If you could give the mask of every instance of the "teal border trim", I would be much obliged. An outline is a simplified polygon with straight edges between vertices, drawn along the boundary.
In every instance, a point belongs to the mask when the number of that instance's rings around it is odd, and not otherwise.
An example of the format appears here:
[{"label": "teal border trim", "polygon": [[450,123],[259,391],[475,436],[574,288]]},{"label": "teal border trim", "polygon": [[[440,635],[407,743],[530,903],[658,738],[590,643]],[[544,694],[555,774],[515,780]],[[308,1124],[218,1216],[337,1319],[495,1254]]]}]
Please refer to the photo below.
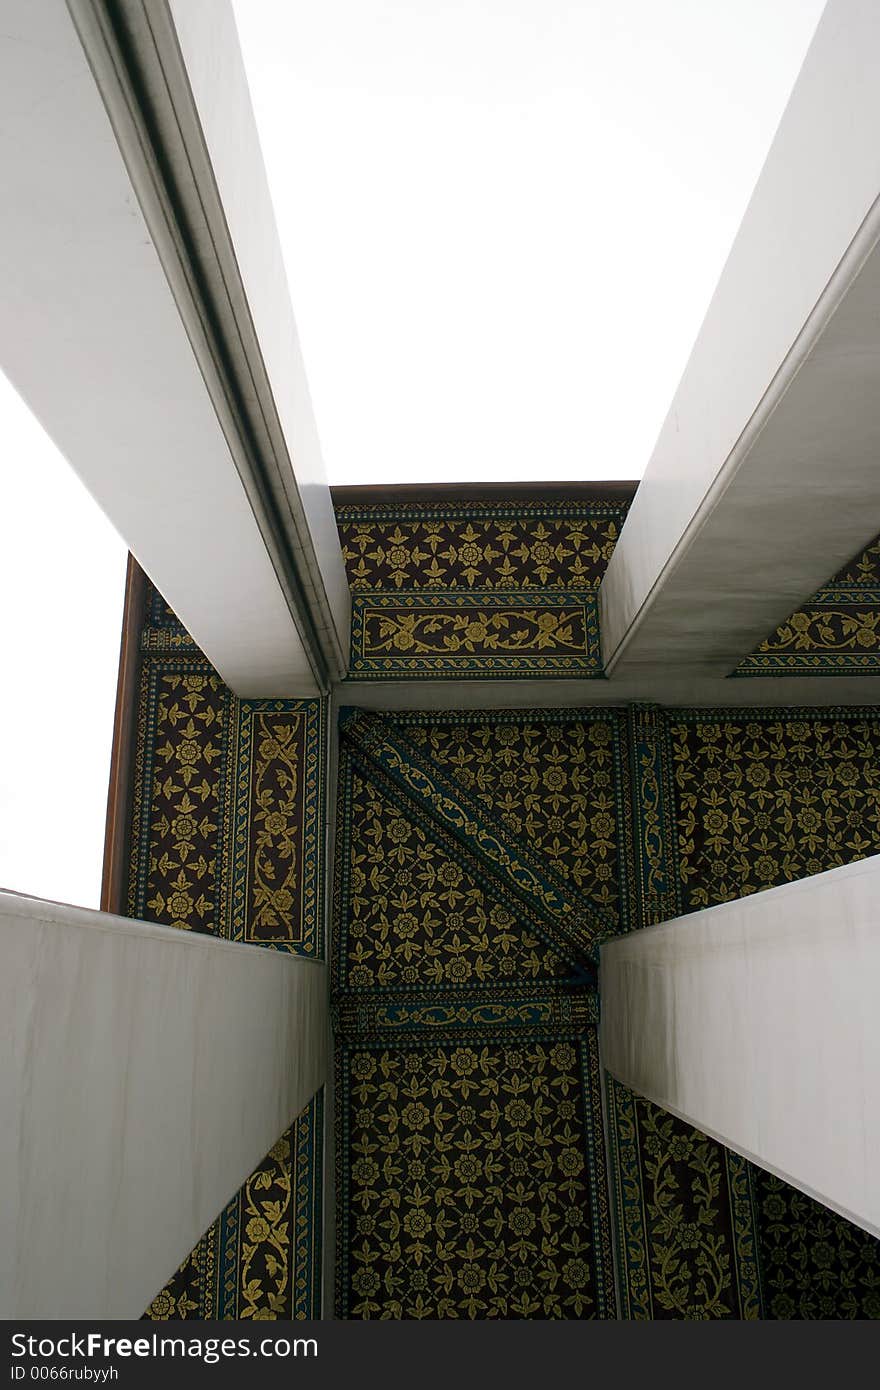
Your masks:
[{"label": "teal border trim", "polygon": [[678,867],[675,789],[669,726],[665,711],[659,707],[635,705],[628,710],[627,720],[630,745],[630,769],[637,875],[638,926],[646,926],[682,915],[682,903]]},{"label": "teal border trim", "polygon": [[605,1116],[609,1161],[609,1182],[619,1316],[627,1320],[652,1320],[653,1312],[648,1274],[647,1234],[645,1229],[637,1125],[633,1095],[606,1072]]},{"label": "teal border trim", "polygon": [[758,1256],[757,1214],[753,1190],[751,1165],[742,1157],[728,1149],[724,1149],[727,1171],[731,1220],[735,1252],[735,1266],[740,1302],[740,1316],[742,1320],[758,1320],[762,1318],[763,1305]]},{"label": "teal border trim", "polygon": [[738,679],[754,677],[778,677],[817,676],[831,677],[850,676],[868,676],[880,674],[880,650],[877,654],[864,655],[843,653],[807,653],[775,654],[771,652],[753,654],[743,660],[726,679]]},{"label": "teal border trim", "polygon": [[291,1196],[294,1202],[293,1263],[293,1319],[298,1320],[316,1320],[322,1317],[324,1150],[324,1122],[325,1088],[321,1087],[299,1118],[296,1131],[295,1189]]},{"label": "teal border trim", "polygon": [[615,1288],[614,1263],[610,1230],[609,1188],[604,1141],[598,1031],[595,1027],[582,1031],[578,1044],[584,1121],[584,1137],[593,1224],[594,1265],[597,1291],[597,1317],[603,1319],[617,1319],[619,1315]]},{"label": "teal border trim", "polygon": [[348,1275],[350,1262],[352,1217],[350,1197],[349,1163],[351,1150],[351,1108],[348,1102],[350,1091],[350,1064],[352,1048],[338,1045],[335,1050],[335,1125],[336,1223],[334,1297],[336,1319],[347,1319],[350,1302]]},{"label": "teal border trim", "polygon": [[880,723],[880,705],[808,706],[793,705],[776,707],[756,706],[686,707],[667,707],[663,712],[669,729],[678,724],[708,724],[777,723],[782,721],[801,720],[808,722],[819,722],[825,720],[847,722],[857,719],[867,719]]},{"label": "teal border trim", "polygon": [[470,501],[466,499],[453,501],[407,500],[396,502],[340,502],[334,506],[337,523],[343,525],[365,522],[392,523],[396,522],[465,520],[474,519],[498,520],[579,519],[590,520],[596,518],[625,521],[631,500],[607,500],[535,501],[531,502],[512,497],[494,500]]}]

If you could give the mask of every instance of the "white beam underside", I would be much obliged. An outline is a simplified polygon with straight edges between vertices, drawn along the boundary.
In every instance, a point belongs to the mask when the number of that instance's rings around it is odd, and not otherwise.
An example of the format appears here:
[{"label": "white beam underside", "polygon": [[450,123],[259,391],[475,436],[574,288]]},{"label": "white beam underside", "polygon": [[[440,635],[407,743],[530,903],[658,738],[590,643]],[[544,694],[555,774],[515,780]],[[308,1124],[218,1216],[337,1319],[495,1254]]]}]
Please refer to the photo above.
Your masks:
[{"label": "white beam underside", "polygon": [[314,694],[316,684],[131,185],[107,116],[65,5],[11,0],[4,8],[4,36],[0,48],[0,153],[5,179],[0,225],[0,365],[226,682],[240,695],[273,696]]},{"label": "white beam underside", "polygon": [[328,1025],[325,964],[288,954],[0,892],[0,1035],[0,1318],[137,1318],[325,1079]]},{"label": "white beam underside", "polygon": [[428,710],[584,707],[618,705],[647,700],[664,706],[738,708],[761,707],[814,707],[818,710],[836,706],[880,705],[880,676],[836,677],[763,677],[729,680],[659,670],[616,676],[610,680],[466,680],[378,682],[343,681],[337,689],[340,704],[368,709]]},{"label": "white beam underside", "polygon": [[225,0],[168,0],[176,34],[235,254],[272,399],[269,415],[277,412],[279,453],[293,466],[287,469],[289,485],[299,499],[306,528],[302,557],[327,604],[314,607],[313,617],[320,623],[322,610],[328,614],[339,649],[347,658],[350,615],[350,593],[307,380],[266,173],[231,5]]},{"label": "white beam underside", "polygon": [[600,1042],[603,1064],[619,1081],[880,1237],[880,1028],[876,1006],[876,983],[880,962],[880,925],[877,914],[880,855],[628,935],[602,947],[600,973],[602,1008]]},{"label": "white beam underside", "polygon": [[607,667],[617,675],[657,672],[661,663],[700,676],[724,676],[880,530],[880,429],[875,404],[880,386],[880,263],[874,249],[880,230],[880,150],[875,135],[880,117],[880,12],[870,0],[831,0],[818,28],[601,588],[603,639]]}]

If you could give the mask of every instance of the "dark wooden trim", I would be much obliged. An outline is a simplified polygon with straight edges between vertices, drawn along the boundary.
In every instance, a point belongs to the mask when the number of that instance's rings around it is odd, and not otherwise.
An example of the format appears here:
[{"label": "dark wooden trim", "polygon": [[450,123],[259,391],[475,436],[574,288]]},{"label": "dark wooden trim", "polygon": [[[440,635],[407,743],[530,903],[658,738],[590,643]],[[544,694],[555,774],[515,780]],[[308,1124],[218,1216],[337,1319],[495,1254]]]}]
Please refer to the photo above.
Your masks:
[{"label": "dark wooden trim", "polygon": [[137,692],[141,660],[140,643],[146,593],[146,576],[130,553],[127,569],[107,807],[101,899],[101,910],[119,915],[126,915],[127,897],[128,838],[131,808],[132,780],[136,719]]},{"label": "dark wooden trim", "polygon": [[526,501],[536,503],[562,501],[601,501],[627,503],[631,501],[638,486],[638,481],[612,481],[608,482],[561,482],[539,483],[381,484],[332,486],[330,490],[334,505],[338,507],[355,504],[387,505],[396,503],[461,502],[465,503]]}]

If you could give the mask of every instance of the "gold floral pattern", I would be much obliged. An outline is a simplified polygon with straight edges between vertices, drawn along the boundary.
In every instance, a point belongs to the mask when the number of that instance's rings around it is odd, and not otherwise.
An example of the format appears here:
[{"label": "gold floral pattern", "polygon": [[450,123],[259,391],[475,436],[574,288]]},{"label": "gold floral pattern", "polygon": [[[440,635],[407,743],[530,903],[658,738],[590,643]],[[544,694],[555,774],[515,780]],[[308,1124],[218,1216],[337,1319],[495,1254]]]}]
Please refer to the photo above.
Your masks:
[{"label": "gold floral pattern", "polygon": [[628,504],[586,500],[564,504],[498,504],[455,503],[337,506],[336,512],[350,586],[355,593],[362,590],[535,588],[562,587],[584,589],[598,586],[619,535]]},{"label": "gold floral pattern", "polygon": [[[571,962],[530,929],[478,873],[367,775],[351,783],[351,836],[341,867],[344,928],[339,940],[345,1025],[340,1054],[340,1296],[343,1315],[353,1317],[565,1317],[614,1316],[595,1029],[589,985],[571,980]],[[874,710],[817,712],[617,711],[392,717],[412,745],[577,893],[599,902],[623,928],[668,915],[678,871],[685,909],[722,902],[880,849],[879,715]],[[156,609],[147,625],[132,827],[132,911],[189,928],[303,950],[320,907],[299,840],[315,749],[295,728],[302,702],[235,701],[167,611]],[[747,1165],[704,1136],[611,1084],[608,1129],[620,1267],[620,1312],[630,1317],[878,1317],[880,1278],[878,1243],[789,1187]],[[297,1146],[321,1132],[313,1115],[305,1131],[293,1126],[150,1305],[152,1318],[309,1316],[318,1307],[319,1159]],[[464,550],[449,557],[445,541],[409,558],[362,554],[370,574],[392,566],[385,588],[582,589],[586,583],[572,555],[519,549],[516,539],[498,556]],[[552,541],[525,517],[538,546]]]},{"label": "gold floral pattern", "polygon": [[767,639],[736,667],[735,676],[814,674],[869,674],[880,669],[880,541],[879,537],[815,594],[810,601],[792,615]]},{"label": "gold floral pattern", "polygon": [[366,767],[371,780],[379,779],[394,799],[399,798],[407,813],[432,828],[435,836],[453,845],[455,854],[465,856],[478,875],[489,876],[493,892],[514,906],[514,911],[564,952],[595,963],[600,942],[615,932],[615,924],[602,905],[580,894],[526,841],[511,835],[506,826],[419,752],[389,721],[364,712],[344,711],[341,716],[346,748],[357,765]]},{"label": "gold floral pattern", "polygon": [[[611,865],[608,901],[624,929],[665,917],[678,908],[677,877],[686,910],[827,867],[836,855],[858,856],[877,841],[880,800],[876,755],[880,718],[869,711],[663,711],[639,707],[626,711],[359,715],[344,731],[384,773],[410,748],[405,788],[443,801],[443,822],[471,841],[480,829],[498,837],[498,825],[585,897],[596,894],[595,866]],[[824,1242],[842,1250],[841,1307],[872,1315],[874,1243],[843,1223],[815,1230],[792,1188],[777,1232],[757,1217],[753,1189],[761,1180],[740,1157],[609,1080],[607,1136],[619,1270],[618,1308],[632,1318],[723,1319],[782,1315],[790,1299],[804,1316],[821,1316],[833,1297]],[[456,999],[451,982],[387,973],[387,986],[364,982],[337,998],[343,1055],[428,1057],[432,1046],[496,1052],[534,1044],[536,1034],[590,1033],[590,1015],[564,1015],[563,1006],[580,988],[562,974],[529,985],[516,968],[509,976],[465,980]],[[359,1243],[353,1224],[351,1250],[340,1269],[344,1316],[555,1316],[559,1313],[498,1313],[482,1285],[471,1308],[454,1275],[449,1299],[434,1277],[413,1312],[401,1311],[413,1264],[404,1259],[403,1235]],[[341,1205],[350,1209],[355,1139],[391,1131],[390,1120],[359,1132],[355,1098],[341,1102]],[[390,877],[379,829],[400,813],[400,803],[384,784],[371,819],[375,867]],[[372,1157],[382,1172],[374,1190],[402,1217],[406,1205],[396,1173],[386,1180],[382,1147]],[[371,879],[372,868],[357,883],[368,913],[387,910],[388,878]],[[358,794],[346,820],[343,771],[340,846],[357,837],[365,803]],[[771,1262],[778,1271],[785,1250],[810,1250],[817,1241],[818,1263],[794,1257],[777,1286],[766,1283]],[[448,909],[436,903],[437,886],[424,884],[424,899],[442,931]],[[451,1132],[456,1157],[463,1147],[454,1119],[443,1119],[438,1144]],[[441,865],[429,833],[410,862],[426,857]],[[383,1098],[388,1072],[369,1083]],[[357,1264],[369,1266],[379,1283],[368,1272],[354,1288]],[[594,814],[609,814],[615,833],[604,823],[592,826]],[[597,844],[584,850],[590,830],[600,832]],[[585,1116],[600,1093],[585,1095]]]},{"label": "gold floral pattern", "polygon": [[143,1317],[149,1320],[301,1319],[311,1317],[320,1303],[320,1270],[314,1260],[315,1220],[319,1220],[322,1101],[318,1095],[278,1141],[163,1289],[156,1295]]},{"label": "gold floral pattern", "polygon": [[679,1124],[675,1118],[654,1107],[643,1107],[644,1165],[655,1308],[654,1317],[707,1320],[739,1316],[732,1232],[726,1219],[729,1200],[724,1150],[701,1133]]},{"label": "gold floral pattern", "polygon": [[587,654],[585,610],[557,607],[543,610],[499,608],[493,611],[458,610],[452,607],[431,607],[424,611],[408,611],[399,607],[385,611],[365,606],[363,622],[364,634],[362,655],[406,654],[421,655],[451,654],[482,655],[486,653],[517,654],[530,651]]},{"label": "gold floral pattern", "polygon": [[253,743],[254,747],[249,822],[250,830],[248,918],[247,939],[261,945],[302,939],[302,883],[300,869],[300,844],[306,816],[304,802],[305,789],[304,764],[306,753],[307,716],[303,711],[285,711],[281,713],[261,712],[254,715]]},{"label": "gold floral pattern", "polygon": [[432,675],[438,677],[538,674],[577,674],[585,678],[602,675],[597,602],[593,591],[527,590],[512,592],[475,591],[439,593],[422,592],[354,594],[352,608],[350,679],[390,679]]},{"label": "gold floral pattern", "polygon": [[[356,1318],[564,1318],[614,1315],[614,1299],[601,1126],[594,976],[572,957],[553,948],[508,906],[509,872],[534,871],[549,896],[559,893],[552,865],[490,817],[488,802],[463,791],[442,755],[444,717],[402,716],[399,721],[343,710],[338,803],[336,929],[333,1006],[337,1024],[339,1121],[339,1315]],[[581,899],[576,885],[562,876],[562,898]],[[606,737],[599,736],[600,761],[610,764]],[[437,733],[436,748],[427,747],[428,731]]]},{"label": "gold floral pattern", "polygon": [[709,906],[850,862],[880,850],[880,715],[839,711],[790,715],[752,711],[732,717],[714,712],[670,718],[678,812],[678,839],[681,881],[686,909]]},{"label": "gold floral pattern", "polygon": [[340,1069],[351,1127],[342,1245],[344,1274],[342,1315],[355,1318],[586,1318],[606,1315],[611,1279],[608,1245],[602,1239],[602,1196],[594,1183],[601,1150],[585,1152],[586,1120],[578,1049],[571,1040],[545,1044],[527,1040],[519,1047],[445,1045],[423,1050],[344,1052]]},{"label": "gold floral pattern", "polygon": [[[722,711],[676,712],[670,716],[678,815],[678,843],[683,896],[687,910],[707,906],[838,866],[880,851],[880,711],[851,709],[812,711],[745,711],[732,718]],[[763,1170],[754,1169],[750,1178],[754,1186],[763,1292],[764,1318],[880,1317],[880,1243]]]},{"label": "gold floral pattern", "polygon": [[320,801],[324,739],[320,701],[237,701],[202,657],[160,655],[145,658],[139,702],[139,726],[135,764],[128,907],[129,915],[283,949],[316,954],[322,940],[319,860],[322,823]]},{"label": "gold floral pattern", "polygon": [[838,585],[855,585],[880,586],[880,537],[877,537],[830,581],[829,588]]},{"label": "gold floral pattern", "polygon": [[218,873],[223,810],[221,770],[230,717],[230,694],[205,663],[189,662],[171,670],[152,665],[145,666],[142,699],[155,707],[148,748],[141,747],[141,765],[150,789],[149,822],[145,827],[147,848],[139,866],[133,857],[132,868],[140,868],[140,882],[133,876],[132,896],[138,891],[146,916],[164,924],[204,932],[217,932],[222,911],[221,886]]},{"label": "gold floral pattern", "polygon": [[[322,707],[318,700],[258,701],[237,700],[197,649],[157,592],[148,584],[142,626],[142,664],[133,773],[128,913],[178,927],[310,954],[319,952],[322,940],[320,872],[322,819],[319,805],[324,747]],[[320,1307],[321,1099],[318,1095],[214,1223],[166,1287],[155,1296],[148,1316],[168,1318],[309,1317]]]},{"label": "gold floral pattern", "polygon": [[273,1148],[266,1163],[244,1184],[241,1202],[242,1233],[239,1264],[240,1292],[239,1318],[288,1317],[291,1290],[290,1265],[292,1250],[292,1136],[288,1132]]},{"label": "gold floral pattern", "polygon": [[819,610],[811,610],[795,614],[778,631],[775,650],[814,650],[843,652],[850,651],[874,651],[880,644],[878,629],[880,622],[880,611],[851,611],[845,608],[829,606]]},{"label": "gold floral pattern", "polygon": [[839,1217],[804,1194],[765,1171],[756,1169],[754,1173],[757,1212],[761,1235],[765,1317],[776,1319],[880,1319],[880,1243],[866,1232]]},{"label": "gold floral pattern", "polygon": [[350,805],[345,808],[351,831],[341,842],[340,853],[345,855],[345,888],[338,907],[341,983],[350,988],[429,985],[437,987],[509,980],[561,977],[569,968],[546,944],[525,930],[507,907],[491,899],[472,877],[394,803],[389,801],[354,768],[350,774]]},{"label": "gold floral pattern", "polygon": [[622,1265],[621,1295],[623,1316],[643,1320],[681,1319],[686,1320],[753,1319],[760,1316],[755,1227],[747,1164],[719,1144],[608,1077],[608,1106],[616,1218],[619,1225],[618,1257]]},{"label": "gold floral pattern", "polygon": [[625,517],[627,502],[595,501],[544,504],[455,502],[418,505],[413,503],[337,506],[337,518],[353,597],[350,678],[357,680],[474,677],[560,676],[599,677],[602,672],[596,591]]},{"label": "gold floral pattern", "polygon": [[397,721],[407,739],[512,832],[546,860],[550,866],[615,919],[619,919],[619,878],[618,773],[613,722],[604,714],[555,720],[526,715],[519,717],[457,716],[455,723],[399,715]]}]

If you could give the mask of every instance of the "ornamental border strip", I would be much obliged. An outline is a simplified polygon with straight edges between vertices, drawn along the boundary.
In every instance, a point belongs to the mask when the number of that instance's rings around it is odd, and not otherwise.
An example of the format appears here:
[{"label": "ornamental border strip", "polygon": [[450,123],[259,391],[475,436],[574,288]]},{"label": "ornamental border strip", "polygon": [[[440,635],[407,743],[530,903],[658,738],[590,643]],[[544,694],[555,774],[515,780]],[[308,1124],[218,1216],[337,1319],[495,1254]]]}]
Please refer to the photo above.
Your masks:
[{"label": "ornamental border strip", "polygon": [[758,1212],[754,1189],[754,1167],[739,1154],[722,1146],[726,1156],[732,1227],[735,1243],[735,1259],[743,1320],[758,1320],[762,1318],[764,1305],[759,1256]]},{"label": "ornamental border strip", "polygon": [[[322,1317],[323,1287],[323,1252],[324,1164],[325,1088],[322,1084],[299,1119],[302,1133],[297,1135],[296,1166],[296,1195],[294,1240],[296,1277],[293,1288],[293,1320],[314,1320]],[[301,1151],[305,1157],[305,1163],[299,1163]]]},{"label": "ornamental border strip", "polygon": [[[565,674],[582,679],[605,679],[601,655],[597,590],[520,588],[504,589],[354,590],[352,594],[349,680],[466,679],[518,679],[524,676],[543,677]],[[481,614],[518,610],[567,610],[584,616],[584,653],[546,653],[537,648],[508,654],[491,652],[398,654],[369,653],[365,651],[367,623],[371,614],[387,611],[430,614],[442,609]]]},{"label": "ornamental border strip", "polygon": [[[609,1181],[620,1317],[629,1320],[653,1320],[654,1306],[640,1154],[639,1127],[636,1112],[639,1097],[606,1072],[604,1116],[609,1158]],[[742,1320],[756,1320],[762,1316],[762,1296],[758,1252],[758,1225],[752,1186],[751,1164],[718,1142],[702,1136],[717,1146],[726,1172],[732,1243],[732,1268]]]},{"label": "ornamental border strip", "polygon": [[799,611],[807,611],[814,608],[819,609],[835,604],[854,605],[861,603],[880,604],[880,587],[876,583],[861,585],[857,583],[851,583],[826,587],[816,592],[810,600]]},{"label": "ornamental border strip", "polygon": [[880,674],[880,651],[874,654],[805,652],[801,653],[754,653],[743,659],[734,671],[730,672],[726,679],[745,679],[759,677],[794,677],[798,675],[829,677],[857,676],[862,677]]},{"label": "ornamental border strip", "polygon": [[583,1030],[577,1044],[580,1057],[585,1137],[585,1153],[590,1187],[596,1274],[602,1301],[596,1316],[601,1318],[618,1319],[619,1313],[610,1203],[610,1179],[602,1088],[602,1072],[598,1028]]},{"label": "ornamental border strip", "polygon": [[[422,710],[394,709],[380,712],[388,724],[438,725],[499,724],[521,723],[531,721],[544,724],[557,724],[617,721],[634,706],[627,704],[614,705],[556,706],[546,709],[539,707],[514,707],[441,710],[433,709]],[[654,705],[637,707],[656,709],[662,708]],[[344,706],[343,708],[359,708],[355,706]]]},{"label": "ornamental border strip", "polygon": [[880,721],[880,704],[877,705],[793,706],[766,707],[758,706],[737,706],[663,707],[663,713],[670,727],[675,724],[720,723],[736,724],[744,722],[767,723],[795,720],[807,722],[828,719],[845,722],[859,718]]},{"label": "ornamental border strip", "polygon": [[[291,1124],[291,1223],[289,1284],[292,1320],[313,1320],[321,1317],[323,1226],[323,1161],[325,1089],[322,1085]],[[241,1238],[240,1201],[245,1182],[201,1240],[207,1242],[213,1237],[212,1258],[218,1265],[213,1292],[206,1278],[203,1317],[208,1320],[236,1320],[239,1315],[239,1278]]]},{"label": "ornamental border strip", "polygon": [[[328,715],[325,700],[320,697],[304,697],[300,699],[278,700],[243,699],[239,701],[239,726],[237,732],[237,762],[234,793],[234,833],[231,839],[233,849],[227,923],[230,939],[318,959],[324,959],[324,911],[325,889],[322,870],[326,825],[326,796],[321,793],[326,770],[327,724]],[[275,941],[260,941],[246,934],[248,891],[253,866],[250,841],[253,806],[253,737],[255,716],[273,713],[303,716],[302,824],[299,828],[299,873],[301,881],[299,935]]]},{"label": "ornamental border strip", "polygon": [[627,712],[630,761],[630,788],[635,826],[639,849],[635,853],[639,926],[645,926],[672,919],[682,914],[682,897],[678,866],[677,809],[670,727],[664,708],[650,705],[631,705]]},{"label": "ornamental border strip", "polygon": [[[347,1045],[369,1039],[384,1040],[386,1046],[395,1041],[402,1047],[411,1036],[436,1037],[445,1029],[454,1029],[458,1036],[468,1032],[473,1039],[485,1039],[489,1028],[496,1029],[494,1036],[522,1036],[522,1030],[582,1029],[599,1026],[599,1001],[594,982],[561,981],[559,987],[519,984],[476,987],[472,985],[413,989],[408,987],[383,990],[350,990],[335,993],[331,1002],[334,1037]],[[494,1016],[480,1018],[480,1011],[495,1011]],[[433,1011],[442,1016],[433,1019],[425,1017]],[[395,1019],[398,1011],[405,1016]]]},{"label": "ornamental border strip", "polygon": [[395,502],[339,502],[333,506],[338,526],[364,522],[390,524],[397,522],[464,521],[472,519],[505,521],[523,518],[527,520],[554,519],[566,520],[617,519],[624,520],[631,504],[630,500],[584,500],[533,502],[511,499],[472,501],[466,499],[450,501],[410,500]]}]

